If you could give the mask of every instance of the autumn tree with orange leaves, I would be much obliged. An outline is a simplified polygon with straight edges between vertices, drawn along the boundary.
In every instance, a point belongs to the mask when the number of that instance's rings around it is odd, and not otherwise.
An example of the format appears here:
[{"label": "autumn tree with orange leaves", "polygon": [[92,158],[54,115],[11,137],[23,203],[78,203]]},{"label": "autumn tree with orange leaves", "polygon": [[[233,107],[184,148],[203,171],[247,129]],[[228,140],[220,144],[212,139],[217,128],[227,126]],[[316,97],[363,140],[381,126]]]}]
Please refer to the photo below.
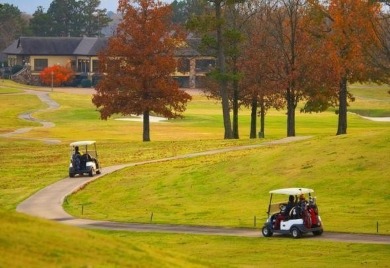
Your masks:
[{"label": "autumn tree with orange leaves", "polygon": [[74,72],[70,69],[59,65],[53,65],[55,66],[48,67],[43,70],[40,74],[40,78],[43,84],[46,85],[60,86],[67,82],[71,81],[72,80],[74,76]]},{"label": "autumn tree with orange leaves", "polygon": [[347,87],[348,83],[363,82],[369,81],[380,82],[381,75],[375,67],[371,65],[368,52],[370,50],[377,50],[379,41],[375,33],[374,23],[373,22],[380,13],[380,4],[374,1],[360,0],[331,0],[326,11],[323,12],[324,16],[328,21],[329,30],[329,34],[327,38],[326,47],[329,59],[337,72],[335,79],[339,82],[338,101],[338,124],[337,135],[347,134],[347,110],[349,93]]},{"label": "autumn tree with orange leaves", "polygon": [[95,88],[97,92],[93,97],[93,103],[98,107],[102,119],[106,119],[112,115],[119,113],[125,115],[143,115],[143,141],[150,141],[150,128],[149,117],[151,112],[169,118],[179,117],[186,107],[186,103],[191,100],[191,96],[180,90],[177,83],[171,75],[175,71],[177,64],[174,55],[176,45],[183,41],[171,21],[171,8],[162,2],[150,0],[120,0],[118,10],[124,18],[117,28],[116,34],[109,39],[108,47],[99,55],[101,70],[105,75]]},{"label": "autumn tree with orange leaves", "polygon": [[283,92],[287,109],[287,137],[296,136],[296,131],[295,126],[296,110],[298,103],[306,98],[306,93],[309,77],[307,71],[311,68],[316,68],[310,62],[310,57],[315,56],[307,42],[308,35],[305,24],[308,7],[306,0],[274,0],[267,19],[269,26],[267,34],[270,40],[267,49],[268,57],[271,62],[268,72],[274,83],[273,87]]}]

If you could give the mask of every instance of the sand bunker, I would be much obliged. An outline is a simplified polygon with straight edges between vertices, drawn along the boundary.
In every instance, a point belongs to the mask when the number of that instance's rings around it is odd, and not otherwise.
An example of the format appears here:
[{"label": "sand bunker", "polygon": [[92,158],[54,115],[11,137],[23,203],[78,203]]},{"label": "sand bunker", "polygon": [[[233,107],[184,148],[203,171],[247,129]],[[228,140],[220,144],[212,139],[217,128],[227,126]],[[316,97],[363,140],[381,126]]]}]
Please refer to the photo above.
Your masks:
[{"label": "sand bunker", "polygon": [[[132,116],[128,118],[118,118],[114,120],[124,121],[128,121],[143,122],[143,116]],[[151,122],[157,123],[159,122],[163,122],[169,120],[166,118],[153,116],[149,116],[150,123]]]}]

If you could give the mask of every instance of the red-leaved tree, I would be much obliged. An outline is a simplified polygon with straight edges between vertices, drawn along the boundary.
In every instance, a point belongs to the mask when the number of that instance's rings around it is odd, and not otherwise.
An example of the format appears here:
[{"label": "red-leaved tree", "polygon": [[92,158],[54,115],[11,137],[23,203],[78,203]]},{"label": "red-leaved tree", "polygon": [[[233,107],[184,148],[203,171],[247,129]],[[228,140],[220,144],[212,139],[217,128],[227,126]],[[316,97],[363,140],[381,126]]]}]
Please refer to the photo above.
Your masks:
[{"label": "red-leaved tree", "polygon": [[43,84],[46,85],[60,86],[63,84],[72,80],[74,76],[74,72],[70,69],[59,65],[53,65],[55,66],[48,67],[43,70],[40,74],[40,78]]},{"label": "red-leaved tree", "polygon": [[337,135],[347,134],[347,110],[349,93],[347,87],[348,83],[372,81],[376,82],[380,80],[375,67],[371,65],[368,53],[369,50],[376,50],[379,43],[378,37],[375,33],[374,23],[372,23],[379,14],[380,8],[380,4],[374,1],[358,0],[331,0],[329,4],[327,16],[330,21],[330,30],[327,45],[327,51],[329,58],[338,74],[334,79],[339,82],[339,90],[338,94],[339,98],[339,115]]},{"label": "red-leaved tree", "polygon": [[177,64],[174,55],[176,45],[183,41],[171,21],[171,7],[158,1],[150,0],[120,0],[118,10],[124,18],[117,28],[116,34],[110,38],[108,46],[99,56],[101,71],[105,75],[95,88],[97,92],[93,97],[93,103],[98,107],[102,119],[106,119],[112,115],[117,113],[125,115],[143,115],[143,141],[150,141],[150,131],[149,116],[151,112],[169,118],[179,117],[186,107],[186,103],[191,99],[190,95],[179,89],[178,84],[171,75],[175,71]]}]

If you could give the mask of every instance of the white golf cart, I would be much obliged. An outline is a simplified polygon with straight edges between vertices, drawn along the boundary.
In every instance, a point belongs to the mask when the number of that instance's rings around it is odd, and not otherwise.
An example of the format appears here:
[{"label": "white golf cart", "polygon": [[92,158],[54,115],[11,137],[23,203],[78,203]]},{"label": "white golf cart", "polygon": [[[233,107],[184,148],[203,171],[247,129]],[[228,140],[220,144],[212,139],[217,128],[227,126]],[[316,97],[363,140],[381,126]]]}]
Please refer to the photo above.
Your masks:
[{"label": "white golf cart", "polygon": [[98,156],[96,148],[96,141],[78,141],[70,144],[70,158],[69,173],[69,177],[73,177],[76,175],[82,175],[87,174],[92,177],[95,174],[101,174],[101,168],[98,160]]},{"label": "white golf cart", "polygon": [[[316,198],[312,195],[314,191],[312,189],[304,188],[285,188],[270,191],[270,199],[267,213],[268,215],[267,221],[262,229],[263,236],[268,237],[272,236],[273,233],[290,234],[295,238],[299,238],[303,234],[311,232],[315,236],[323,234],[323,228],[321,219],[318,212],[318,208],[316,202]],[[305,195],[309,195],[307,200]]]}]

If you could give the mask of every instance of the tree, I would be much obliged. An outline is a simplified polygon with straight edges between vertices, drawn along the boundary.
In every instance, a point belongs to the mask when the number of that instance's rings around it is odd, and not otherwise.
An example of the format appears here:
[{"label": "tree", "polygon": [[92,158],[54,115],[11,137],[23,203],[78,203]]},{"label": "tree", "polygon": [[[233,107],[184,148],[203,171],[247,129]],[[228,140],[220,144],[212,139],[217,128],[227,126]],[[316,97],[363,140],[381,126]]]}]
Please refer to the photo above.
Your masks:
[{"label": "tree", "polygon": [[284,90],[284,94],[287,107],[287,136],[296,136],[295,125],[295,113],[298,102],[304,98],[304,94],[300,86],[298,78],[304,76],[302,66],[299,66],[300,58],[306,54],[306,44],[302,42],[304,31],[302,21],[306,8],[304,0],[276,0],[268,17],[270,25],[268,33],[271,37],[270,46],[268,50],[272,56],[273,64],[271,67],[272,76],[275,77],[275,84],[277,88]]},{"label": "tree", "polygon": [[50,17],[52,21],[52,31],[51,36],[80,36],[80,24],[75,28],[73,27],[77,24],[74,22],[79,22],[81,15],[78,2],[75,0],[53,0],[48,9],[47,13]]},{"label": "tree", "polygon": [[[379,46],[377,50],[374,46],[374,49],[369,49],[368,52],[371,65],[380,70],[386,74],[390,72],[390,8],[390,1],[386,1],[386,2],[382,4],[383,6],[379,15],[379,16],[374,17],[372,22],[374,26],[376,36],[379,42]],[[389,83],[389,80],[385,80],[384,83]],[[390,77],[386,78],[390,79]]]},{"label": "tree", "polygon": [[44,10],[42,6],[38,6],[37,10],[34,12],[33,16],[34,17],[30,19],[29,27],[33,35],[38,36],[42,36],[44,37],[51,36],[52,30],[52,22],[51,18],[48,14],[44,12]]},{"label": "tree", "polygon": [[236,3],[228,5],[226,8],[226,29],[223,35],[226,42],[226,47],[225,51],[227,60],[227,68],[232,89],[232,105],[233,119],[232,130],[233,138],[238,139],[239,135],[238,115],[240,104],[240,93],[239,82],[241,78],[241,71],[239,65],[239,61],[242,56],[242,45],[245,38],[243,31],[244,26],[248,23],[248,18],[252,16],[252,11],[248,8],[244,7],[244,1],[237,1]]},{"label": "tree", "polygon": [[39,6],[33,15],[33,17],[30,22],[30,28],[33,33],[38,36],[100,36],[102,28],[106,27],[111,20],[106,13],[106,9],[99,9],[100,0],[88,0],[84,1],[68,0],[53,0],[46,14],[41,6]]},{"label": "tree", "polygon": [[378,16],[380,9],[380,4],[373,1],[355,0],[331,0],[327,12],[327,17],[330,21],[330,30],[328,38],[327,47],[330,58],[338,72],[336,79],[339,83],[339,90],[338,95],[339,99],[338,120],[338,126],[337,135],[347,134],[347,112],[348,98],[349,94],[347,88],[347,83],[362,82],[370,80],[379,81],[381,77],[375,75],[376,71],[371,67],[368,55],[368,50],[378,45],[379,41],[375,33],[375,29],[372,22],[374,18]]},{"label": "tree", "polygon": [[17,38],[21,36],[22,34],[26,32],[26,26],[27,24],[25,20],[23,19],[22,14],[18,8],[13,5],[7,4],[0,4],[0,52],[4,49],[9,45]]},{"label": "tree", "polygon": [[[215,51],[216,61],[216,66],[214,70],[209,73],[209,77],[218,82],[218,97],[213,89],[209,90],[211,95],[221,100],[224,129],[224,139],[238,138],[238,72],[236,63],[238,58],[239,52],[238,46],[241,41],[242,37],[237,25],[237,15],[239,12],[235,9],[235,5],[245,2],[240,0],[226,1],[228,0],[208,0],[205,6],[203,14],[193,16],[187,25],[188,29],[198,32],[202,37],[202,44],[210,50]],[[230,115],[230,99],[233,99],[234,119],[233,129]],[[231,97],[229,86],[230,81],[233,83],[233,96]],[[228,22],[232,22],[231,26]],[[230,66],[228,62],[230,59]]]},{"label": "tree", "polygon": [[257,115],[260,114],[260,126],[259,137],[265,137],[265,117],[267,110],[273,107],[277,109],[283,108],[285,103],[282,96],[282,92],[278,87],[271,68],[275,65],[273,51],[269,49],[273,47],[271,35],[269,33],[269,12],[271,8],[265,0],[257,3],[256,11],[245,28],[247,38],[244,44],[242,55],[239,62],[242,77],[240,84],[241,99],[244,105],[251,107],[250,139],[257,138]]},{"label": "tree", "polygon": [[176,45],[183,41],[183,37],[176,30],[171,21],[171,10],[169,6],[152,0],[136,0],[131,5],[129,0],[120,0],[119,5],[119,10],[123,15],[123,21],[119,24],[116,34],[109,39],[108,47],[99,56],[101,72],[106,74],[98,84],[92,100],[99,110],[102,119],[106,119],[112,115],[118,113],[125,115],[143,115],[143,141],[150,141],[149,115],[153,112],[164,117],[173,118],[179,117],[186,107],[186,103],[192,98],[185,92],[180,90],[176,82],[171,75],[175,70],[177,65],[174,55]]},{"label": "tree", "polygon": [[224,136],[225,139],[232,139],[233,135],[232,126],[230,116],[229,98],[228,91],[228,80],[226,67],[225,44],[223,38],[223,19],[222,8],[226,1],[222,0],[209,1],[213,4],[215,14],[216,48],[217,57],[216,64],[216,69],[213,75],[215,79],[219,81],[219,89],[221,98],[223,117],[224,127],[225,131]]},{"label": "tree", "polygon": [[68,82],[72,80],[74,76],[74,72],[70,69],[59,65],[53,65],[55,66],[48,67],[43,70],[40,74],[40,78],[43,84],[48,85],[60,86],[67,82]]},{"label": "tree", "polygon": [[84,25],[83,34],[87,36],[101,36],[101,29],[107,26],[111,20],[107,15],[107,10],[98,8],[100,4],[101,0],[86,0],[84,1],[79,1],[80,9],[83,16],[79,19],[81,19],[81,25]]},{"label": "tree", "polygon": [[189,15],[188,14],[188,6],[186,2],[184,1],[180,1],[174,0],[171,4],[171,5],[173,12],[172,20],[175,24],[179,24],[184,25],[188,19]]}]

